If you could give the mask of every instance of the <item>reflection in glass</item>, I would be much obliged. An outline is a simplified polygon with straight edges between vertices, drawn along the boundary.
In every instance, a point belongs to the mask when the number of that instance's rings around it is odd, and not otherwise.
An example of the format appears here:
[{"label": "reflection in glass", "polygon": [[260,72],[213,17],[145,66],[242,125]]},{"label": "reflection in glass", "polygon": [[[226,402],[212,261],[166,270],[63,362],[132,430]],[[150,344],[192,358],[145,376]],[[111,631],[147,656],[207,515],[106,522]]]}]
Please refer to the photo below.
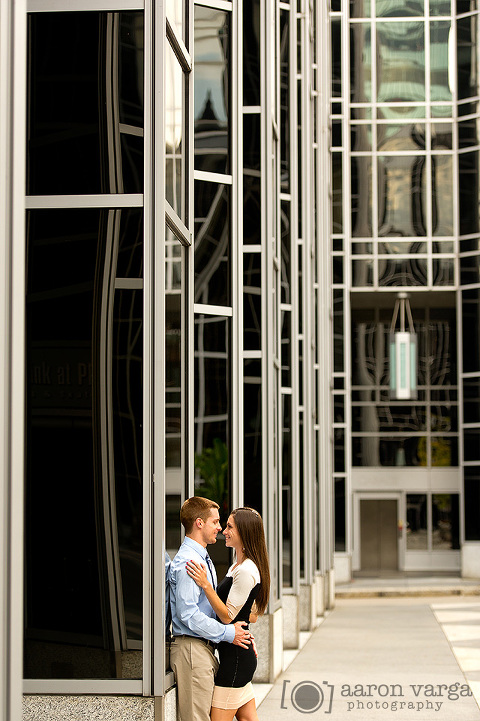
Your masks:
[{"label": "reflection in glass", "polygon": [[[447,16],[451,15],[452,11],[451,4],[451,0],[429,0],[430,16]],[[458,8],[461,3],[457,2],[457,12],[463,12]]]},{"label": "reflection in glass", "polygon": [[292,396],[288,395],[282,394],[282,505],[282,549],[283,587],[290,587],[293,581],[292,556],[293,552],[292,545],[292,523],[293,513],[292,476],[293,472],[292,459]]},{"label": "reflection in glass", "polygon": [[364,156],[356,157],[351,157],[351,203],[352,225],[352,237],[372,237],[372,161],[371,157]]},{"label": "reflection in glass", "polygon": [[480,371],[480,357],[478,351],[480,344],[480,289],[462,290],[462,322],[463,330],[462,335],[463,357],[463,373]]},{"label": "reflection in glass", "polygon": [[[121,235],[124,247],[136,247],[139,210],[88,210],[30,210],[27,217],[27,272],[26,395],[26,589],[25,676],[29,678],[141,678],[142,674],[143,536],[142,443],[143,292],[139,290],[117,289],[106,280],[116,277],[115,260]],[[136,222],[123,222],[122,215],[136,215]]]},{"label": "reflection in glass", "polygon": [[336,477],[334,480],[334,495],[335,531],[335,552],[346,552],[346,506],[345,483],[345,478],[340,478]]},{"label": "reflection in glass", "polygon": [[244,262],[243,308],[244,350],[261,350],[261,259],[262,257],[260,253],[243,253]]},{"label": "reflection in glass", "polygon": [[356,287],[369,287],[373,286],[373,260],[356,260],[352,262],[352,267],[353,285]]},{"label": "reflection in glass", "polygon": [[262,395],[261,360],[255,359],[246,359],[244,363],[244,504],[254,508],[261,513],[262,505]]},{"label": "reflection in glass", "polygon": [[407,527],[406,532],[407,546],[407,550],[428,550],[428,523],[427,496],[424,494],[407,494],[406,505],[406,515]]},{"label": "reflection in glass", "polygon": [[463,438],[464,440],[464,461],[480,461],[480,428],[469,428],[464,430]]},{"label": "reflection in glass", "polygon": [[390,152],[401,151],[416,151],[419,149],[425,149],[425,125],[422,123],[408,124],[404,123],[400,124],[386,124],[382,123],[377,125],[377,149]]},{"label": "reflection in glass", "polygon": [[350,27],[350,54],[351,58],[350,67],[350,76],[352,92],[352,102],[359,103],[365,103],[372,102],[371,51],[371,23],[356,23]]},{"label": "reflection in glass", "polygon": [[282,387],[286,387],[290,388],[292,385],[292,378],[291,374],[292,370],[292,341],[291,337],[292,329],[292,315],[291,311],[283,310],[281,312],[281,369],[282,367],[281,379]]},{"label": "reflection in glass", "polygon": [[431,128],[431,139],[432,149],[441,150],[452,150],[452,137],[453,127],[452,123],[448,122],[441,123],[440,121],[436,123],[432,123]]},{"label": "reflection in glass", "polygon": [[260,77],[260,0],[243,0],[243,106],[260,106],[261,102],[260,97],[260,87],[261,89]]},{"label": "reflection in glass", "polygon": [[451,82],[455,79],[450,77],[449,68],[449,42],[451,29],[451,25],[450,21],[446,22],[430,22],[430,60],[431,66],[430,71],[431,77],[430,96],[432,101],[449,102],[452,100],[452,91]]},{"label": "reflection in glass", "polygon": [[[58,12],[54,13],[31,13],[28,24],[28,135],[27,194],[143,193],[143,13]],[[85,38],[97,38],[96,42],[85,42]]]},{"label": "reflection in glass", "polygon": [[243,243],[246,245],[254,244],[261,245],[261,187],[260,178],[255,175],[251,175],[247,172],[244,172],[243,179]]},{"label": "reflection in glass", "polygon": [[391,23],[377,22],[377,101],[382,103],[407,101],[412,102],[420,102],[425,101],[425,51],[424,24],[415,22],[401,22]]},{"label": "reflection in glass", "polygon": [[260,171],[261,139],[261,131],[260,114],[252,114],[248,113],[243,115],[243,152],[244,158],[243,163],[245,169]]},{"label": "reflection in glass", "polygon": [[343,169],[342,167],[343,153],[336,152],[331,154],[332,182],[332,198],[331,202],[332,214],[332,233],[343,233]]},{"label": "reflection in glass", "polygon": [[478,196],[479,191],[478,186],[478,171],[479,165],[478,150],[465,153],[458,154],[459,182],[459,214],[460,234],[466,234],[477,233],[479,229]]},{"label": "reflection in glass", "polygon": [[229,13],[213,8],[195,5],[195,30],[194,55],[195,77],[194,82],[195,168],[204,171],[220,173],[228,173],[230,169],[229,153],[230,73],[229,61],[230,53]]},{"label": "reflection in glass", "polygon": [[341,54],[342,45],[341,20],[338,18],[332,18],[331,23],[331,64],[332,78],[331,93],[332,97],[342,97],[342,52]]},{"label": "reflection in glass", "polygon": [[181,544],[181,528],[179,520],[180,507],[185,499],[185,477],[183,465],[184,449],[182,408],[186,405],[182,401],[184,394],[184,378],[182,354],[182,339],[184,334],[183,295],[182,251],[180,242],[166,226],[165,281],[166,290],[165,303],[165,447],[166,482],[166,549],[172,559]]},{"label": "reflection in glass", "polygon": [[457,19],[457,69],[458,99],[461,100],[470,97],[474,97],[478,95],[478,81],[479,77],[478,70],[477,47],[476,48],[478,33],[478,16],[475,15]]},{"label": "reflection in glass", "polygon": [[281,303],[291,304],[291,223],[290,214],[291,210],[289,201],[281,201],[281,290]]},{"label": "reflection in glass", "polygon": [[280,9],[280,111],[281,115],[280,122],[280,179],[281,191],[286,193],[290,192],[290,85],[289,79],[290,57],[290,39],[289,24],[290,12]]},{"label": "reflection in glass", "polygon": [[480,515],[478,512],[480,505],[480,465],[476,466],[468,467],[464,467],[464,496],[465,518],[465,541],[480,541]]},{"label": "reflection in glass", "polygon": [[427,231],[426,216],[426,158],[421,155],[417,157],[405,156],[379,156],[378,163],[378,212],[379,236],[425,236]]},{"label": "reflection in glass", "polygon": [[230,187],[209,182],[197,181],[195,185],[194,199],[195,203],[195,235],[194,250],[195,278],[195,302],[200,303],[226,306],[231,305],[231,242],[230,219]]},{"label": "reflection in glass", "polygon": [[334,353],[334,372],[343,372],[344,368],[344,309],[343,290],[337,289],[333,289],[333,331]]},{"label": "reflection in glass", "polygon": [[446,493],[445,494],[432,494],[432,550],[439,550],[459,549],[459,495]]},{"label": "reflection in glass", "polygon": [[185,204],[185,191],[183,186],[184,168],[184,152],[183,147],[184,125],[184,74],[169,42],[165,42],[165,49],[165,167],[166,199],[182,220],[185,220],[184,212]]},{"label": "reflection in glass", "polygon": [[465,423],[480,423],[480,378],[466,378],[463,382],[463,418]]},{"label": "reflection in glass", "polygon": [[398,17],[421,16],[424,14],[424,0],[376,0],[376,17]]}]

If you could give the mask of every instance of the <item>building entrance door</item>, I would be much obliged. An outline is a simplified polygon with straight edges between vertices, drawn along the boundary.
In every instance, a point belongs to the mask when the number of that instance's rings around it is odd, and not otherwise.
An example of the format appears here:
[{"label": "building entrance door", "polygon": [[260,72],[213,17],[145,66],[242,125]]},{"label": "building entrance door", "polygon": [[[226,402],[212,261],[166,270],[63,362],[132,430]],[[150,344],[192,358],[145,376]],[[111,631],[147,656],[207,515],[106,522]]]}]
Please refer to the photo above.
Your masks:
[{"label": "building entrance door", "polygon": [[396,499],[360,499],[360,529],[361,571],[387,571],[398,570],[398,546],[397,525],[398,511]]}]

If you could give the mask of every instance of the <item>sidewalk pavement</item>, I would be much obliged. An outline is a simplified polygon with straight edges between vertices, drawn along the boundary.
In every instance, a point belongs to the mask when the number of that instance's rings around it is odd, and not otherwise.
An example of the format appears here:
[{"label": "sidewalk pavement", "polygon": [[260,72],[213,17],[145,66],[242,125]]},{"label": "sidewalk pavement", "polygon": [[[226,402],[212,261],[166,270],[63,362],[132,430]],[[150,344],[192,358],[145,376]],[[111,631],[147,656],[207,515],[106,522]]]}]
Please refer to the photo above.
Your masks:
[{"label": "sidewalk pavement", "polygon": [[334,721],[384,721],[388,719],[406,721],[480,721],[480,598],[473,596],[450,596],[440,597],[417,596],[411,597],[338,599],[335,607],[312,634],[302,634],[303,647],[273,686],[255,685],[260,721],[303,721],[305,713],[314,719],[325,718]]},{"label": "sidewalk pavement", "polygon": [[349,583],[336,586],[336,598],[363,598],[375,596],[393,597],[398,596],[411,596],[480,595],[480,585],[479,580],[463,579],[458,576],[440,574],[427,576],[423,573],[413,573],[389,574],[380,575],[376,577],[356,575]]}]

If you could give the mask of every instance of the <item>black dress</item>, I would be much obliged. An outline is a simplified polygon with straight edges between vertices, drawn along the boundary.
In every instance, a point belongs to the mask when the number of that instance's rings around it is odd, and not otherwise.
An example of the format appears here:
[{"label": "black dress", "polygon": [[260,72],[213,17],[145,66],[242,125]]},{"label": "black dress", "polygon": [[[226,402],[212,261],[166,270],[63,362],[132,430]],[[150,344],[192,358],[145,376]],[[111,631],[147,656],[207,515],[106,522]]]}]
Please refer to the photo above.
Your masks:
[{"label": "black dress", "polygon": [[[218,646],[220,665],[215,678],[215,691],[212,705],[221,708],[238,708],[254,697],[253,690],[251,683],[257,664],[256,656],[252,646],[245,648],[226,642],[221,642]],[[261,584],[257,582],[251,589],[247,599],[231,622],[244,621],[248,623],[253,603],[258,594]],[[233,575],[227,575],[218,586],[216,590],[220,599],[226,603],[234,581]],[[253,563],[248,559],[249,564],[253,566],[258,576],[258,571]]]}]

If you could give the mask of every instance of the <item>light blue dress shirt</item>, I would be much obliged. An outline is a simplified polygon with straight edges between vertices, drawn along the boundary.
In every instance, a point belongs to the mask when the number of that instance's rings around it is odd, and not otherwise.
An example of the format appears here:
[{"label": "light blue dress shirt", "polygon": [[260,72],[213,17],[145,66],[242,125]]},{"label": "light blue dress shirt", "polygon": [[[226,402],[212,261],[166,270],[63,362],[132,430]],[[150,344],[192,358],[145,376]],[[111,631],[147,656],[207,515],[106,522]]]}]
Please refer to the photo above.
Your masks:
[{"label": "light blue dress shirt", "polygon": [[[225,625],[217,621],[213,610],[204,592],[186,572],[186,561],[193,560],[206,566],[206,549],[193,539],[186,537],[170,566],[168,576],[173,636],[186,635],[203,638],[216,643],[223,641],[233,642],[235,634],[235,629],[233,625]],[[211,579],[212,585],[216,585],[216,578]]]}]

